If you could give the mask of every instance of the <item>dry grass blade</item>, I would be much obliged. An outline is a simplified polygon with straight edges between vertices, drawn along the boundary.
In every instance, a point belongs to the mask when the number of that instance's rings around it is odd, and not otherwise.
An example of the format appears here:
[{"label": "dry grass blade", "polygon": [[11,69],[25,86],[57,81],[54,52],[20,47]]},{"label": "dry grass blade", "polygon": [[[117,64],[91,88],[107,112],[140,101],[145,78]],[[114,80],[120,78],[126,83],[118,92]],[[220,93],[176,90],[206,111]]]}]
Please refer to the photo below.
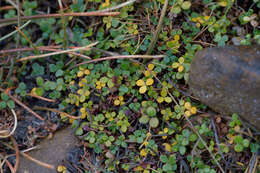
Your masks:
[{"label": "dry grass blade", "polygon": [[16,61],[18,62],[30,60],[42,58],[56,55],[67,53],[81,50],[87,50],[94,46],[98,44],[98,42],[97,42],[90,44],[86,46],[72,49],[60,51],[58,52],[49,53],[40,55],[30,56],[22,58]]},{"label": "dry grass blade", "polygon": [[57,100],[50,99],[40,96],[34,94],[28,93],[27,95],[41,100],[53,103],[57,102],[55,101]]},{"label": "dry grass blade", "polygon": [[[19,31],[17,30],[14,31],[6,35],[1,38],[0,37],[0,42],[9,37],[13,35]],[[23,25],[19,28],[22,29],[26,27],[31,21],[30,19],[29,21],[28,21]]]}]

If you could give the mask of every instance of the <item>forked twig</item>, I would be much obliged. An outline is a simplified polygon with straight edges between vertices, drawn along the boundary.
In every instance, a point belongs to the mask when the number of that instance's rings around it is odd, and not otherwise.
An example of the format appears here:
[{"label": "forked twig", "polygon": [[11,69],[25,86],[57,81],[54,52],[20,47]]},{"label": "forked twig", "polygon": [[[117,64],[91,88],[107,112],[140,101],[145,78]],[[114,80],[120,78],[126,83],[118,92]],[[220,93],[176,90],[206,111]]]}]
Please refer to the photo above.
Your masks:
[{"label": "forked twig", "polygon": [[0,91],[5,93],[6,94],[14,101],[25,109],[39,119],[43,121],[44,119],[38,114],[32,110],[27,106],[24,104],[19,100],[7,92],[5,92],[5,90],[0,87]]}]

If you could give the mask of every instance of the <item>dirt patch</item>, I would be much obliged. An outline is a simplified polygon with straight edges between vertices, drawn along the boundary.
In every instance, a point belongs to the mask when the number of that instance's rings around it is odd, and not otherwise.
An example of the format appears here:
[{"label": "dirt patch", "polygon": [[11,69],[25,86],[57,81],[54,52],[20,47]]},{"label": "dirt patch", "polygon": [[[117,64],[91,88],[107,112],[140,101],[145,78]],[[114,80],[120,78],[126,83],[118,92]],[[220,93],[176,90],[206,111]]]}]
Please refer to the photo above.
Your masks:
[{"label": "dirt patch", "polygon": [[[78,144],[78,141],[71,128],[66,128],[55,133],[54,137],[51,139],[45,139],[39,143],[40,148],[36,150],[27,153],[31,156],[36,159],[49,164],[55,165],[55,167],[63,161],[66,157],[66,153],[68,152]],[[26,159],[26,158],[22,157],[20,162],[19,169],[18,173],[33,173],[37,172],[52,173],[56,173],[56,170],[51,170],[44,167],[40,166],[33,162]]]}]

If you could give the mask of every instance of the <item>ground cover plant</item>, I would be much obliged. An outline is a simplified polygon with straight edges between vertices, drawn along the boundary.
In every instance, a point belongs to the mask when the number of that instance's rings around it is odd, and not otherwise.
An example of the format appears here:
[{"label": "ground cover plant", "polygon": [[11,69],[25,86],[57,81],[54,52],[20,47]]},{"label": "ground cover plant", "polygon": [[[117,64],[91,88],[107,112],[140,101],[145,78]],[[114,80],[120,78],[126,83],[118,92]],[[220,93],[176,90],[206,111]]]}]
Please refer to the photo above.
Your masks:
[{"label": "ground cover plant", "polygon": [[[59,172],[138,172],[147,173],[198,172],[203,173],[226,172],[260,172],[259,153],[259,133],[246,127],[235,111],[231,118],[212,112],[208,107],[192,97],[188,90],[188,85],[190,65],[195,53],[203,48],[212,46],[260,44],[259,16],[260,0],[254,0],[148,0],[144,1],[140,0],[91,0],[87,1],[79,0],[70,1],[60,0],[54,2],[46,0],[30,1],[0,1],[0,57],[0,92],[0,109],[2,117],[0,117],[0,137],[16,126],[16,130],[11,136],[0,141],[0,171],[15,172],[17,167],[17,151],[29,148],[38,141],[39,136],[44,137],[65,126],[72,126],[77,136],[82,142],[82,154],[75,155],[79,161],[70,165],[61,163],[57,170]],[[14,125],[14,119],[11,112],[15,110],[19,125]],[[30,113],[24,115],[24,110]],[[49,116],[46,112],[52,112]]]}]

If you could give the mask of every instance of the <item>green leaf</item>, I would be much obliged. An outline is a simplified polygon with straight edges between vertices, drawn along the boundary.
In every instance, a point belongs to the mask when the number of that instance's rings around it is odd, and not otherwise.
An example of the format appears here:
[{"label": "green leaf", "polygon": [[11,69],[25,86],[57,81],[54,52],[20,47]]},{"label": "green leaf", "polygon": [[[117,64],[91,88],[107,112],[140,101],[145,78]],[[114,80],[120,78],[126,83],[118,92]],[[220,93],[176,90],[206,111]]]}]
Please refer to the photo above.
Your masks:
[{"label": "green leaf", "polygon": [[119,91],[123,93],[127,93],[129,90],[127,86],[123,85],[121,85],[119,89]]},{"label": "green leaf", "polygon": [[146,115],[142,115],[139,119],[139,122],[143,124],[144,124],[148,123],[149,119],[150,118]]},{"label": "green leaf", "polygon": [[78,127],[75,133],[75,134],[79,136],[83,135],[83,130],[80,126],[79,129]]},{"label": "green leaf", "polygon": [[159,125],[159,121],[157,117],[154,117],[150,119],[149,123],[150,127],[155,128]]},{"label": "green leaf", "polygon": [[243,142],[243,146],[247,148],[249,145],[250,144],[248,139],[244,139]]},{"label": "green leaf", "polygon": [[35,91],[38,96],[43,96],[44,92],[44,89],[40,87],[41,88],[36,88],[36,91]]},{"label": "green leaf", "polygon": [[160,157],[160,161],[164,163],[167,163],[168,159],[166,155],[161,155]]},{"label": "green leaf", "polygon": [[180,146],[179,149],[180,154],[184,155],[186,151],[186,147],[184,146]]},{"label": "green leaf", "polygon": [[64,72],[64,71],[60,69],[56,71],[55,76],[58,77],[63,76]]},{"label": "green leaf", "polygon": [[147,115],[151,116],[152,117],[156,115],[156,109],[155,108],[150,106],[150,108],[149,106],[146,110]]},{"label": "green leaf", "polygon": [[57,67],[55,64],[50,64],[49,66],[50,72],[56,72],[58,68]]},{"label": "green leaf", "polygon": [[238,144],[238,143],[242,143],[243,141],[243,140],[242,136],[238,135],[236,137],[235,135],[234,142]]},{"label": "green leaf", "polygon": [[6,108],[6,102],[2,101],[0,103],[0,109],[2,109]]},{"label": "green leaf", "polygon": [[182,8],[182,9],[186,10],[190,8],[191,6],[191,2],[189,1],[184,1],[181,6]]},{"label": "green leaf", "polygon": [[240,144],[236,144],[234,148],[235,151],[238,152],[242,152],[243,150],[243,146]]},{"label": "green leaf", "polygon": [[15,108],[15,104],[13,100],[9,100],[7,101],[7,105],[10,109],[14,109]]},{"label": "green leaf", "polygon": [[40,77],[40,76],[36,78],[36,82],[38,86],[43,86],[44,85],[44,81],[42,77]]},{"label": "green leaf", "polygon": [[32,66],[32,71],[31,75],[34,76],[39,76],[44,75],[44,67],[39,65],[38,63],[34,63]]},{"label": "green leaf", "polygon": [[9,98],[10,97],[6,94],[5,93],[1,93],[1,98],[3,101],[7,101]]}]

